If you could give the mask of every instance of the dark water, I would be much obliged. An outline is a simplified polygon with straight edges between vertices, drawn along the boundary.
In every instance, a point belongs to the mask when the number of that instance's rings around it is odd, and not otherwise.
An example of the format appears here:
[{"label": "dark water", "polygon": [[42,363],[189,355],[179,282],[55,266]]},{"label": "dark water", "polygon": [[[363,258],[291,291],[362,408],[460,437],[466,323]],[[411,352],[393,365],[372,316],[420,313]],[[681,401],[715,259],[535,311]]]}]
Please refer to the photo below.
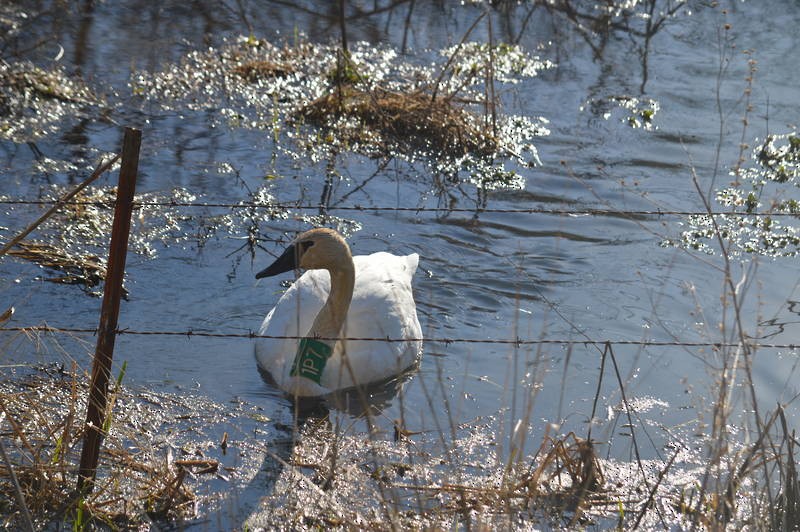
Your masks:
[{"label": "dark water", "polygon": [[[574,27],[539,10],[522,26],[527,6],[491,11],[494,41],[515,41],[558,65],[501,92],[503,112],[548,118],[550,134],[535,141],[543,165],[521,170],[525,190],[495,191],[477,220],[469,212],[347,211],[331,212],[361,225],[348,239],[356,255],[382,250],[422,256],[414,285],[420,318],[426,337],[461,339],[548,339],[564,343],[533,345],[428,342],[419,372],[404,384],[402,405],[395,395],[385,405],[383,421],[405,416],[408,427],[434,430],[437,421],[461,423],[483,416],[497,416],[498,431],[508,430],[533,396],[532,442],[551,422],[583,434],[593,405],[603,349],[583,341],[716,342],[722,338],[716,323],[731,316],[719,304],[724,288],[720,258],[658,246],[662,239],[679,235],[684,217],[495,212],[505,209],[696,211],[704,207],[690,176],[692,165],[703,191],[726,184],[742,143],[791,130],[798,122],[796,75],[800,68],[794,37],[800,14],[795,1],[723,2],[717,9],[698,5],[667,22],[649,44],[645,79],[641,38],[613,32],[597,58]],[[86,80],[109,101],[107,112],[93,107],[54,122],[53,132],[26,143],[0,139],[1,194],[34,199],[46,185],[78,183],[101,154],[118,149],[124,125],[143,129],[139,191],[165,194],[179,186],[209,202],[239,202],[274,173],[269,192],[282,201],[321,197],[325,165],[284,157],[265,130],[220,126],[219,109],[171,110],[131,95],[131,73],[165,71],[191,51],[222,44],[222,39],[251,34],[278,42],[299,32],[325,44],[339,38],[334,2],[280,3],[230,3],[125,1],[76,5],[64,10],[59,3],[36,3],[38,13],[4,53],[8,62],[16,51],[44,67],[58,65]],[[242,333],[255,330],[281,293],[278,280],[254,281],[253,274],[272,259],[260,251],[252,264],[235,233],[220,232],[200,246],[192,239],[157,248],[154,259],[130,254],[126,279],[131,298],[122,305],[120,327],[129,329]],[[248,339],[123,335],[117,340],[116,362],[128,361],[127,381],[165,391],[189,390],[225,403],[236,397],[263,407],[270,418],[285,419],[289,403],[260,379]],[[644,413],[652,442],[643,451],[656,457],[669,427],[696,418],[710,403],[720,361],[709,347],[614,345],[613,350],[628,399],[657,399],[661,405]],[[417,2],[406,27],[407,5],[348,21],[348,39],[405,48],[411,58],[433,57],[430,52],[458,42],[485,8],[446,2]],[[1,301],[17,308],[11,324],[95,328],[100,304],[77,288],[42,282],[40,267],[6,258],[0,265]],[[795,305],[798,278],[795,259],[735,259],[734,274],[748,274],[743,316],[746,332],[782,344],[800,343]],[[402,164],[390,164],[344,205],[436,206],[431,182]],[[797,392],[796,353],[785,349],[763,349],[758,352],[752,376],[764,406],[790,400]],[[375,163],[358,155],[341,156],[335,200],[376,173]],[[618,379],[607,366],[600,393],[601,438],[617,439],[614,409],[620,402]],[[652,130],[629,127],[626,111],[609,101],[624,96],[657,101]],[[9,337],[9,357],[47,360],[63,356],[53,339],[37,349]],[[308,222],[291,219],[260,222],[259,233],[274,240],[311,226]],[[15,207],[0,222],[12,234],[38,215],[37,207]],[[94,338],[84,335],[85,345],[58,337],[69,355],[88,368]],[[747,131],[742,135],[748,56],[757,60]],[[477,192],[467,186],[457,206],[469,208]],[[487,24],[478,24],[470,39],[488,41]],[[44,158],[76,164],[74,170],[43,164]],[[611,452],[625,456],[629,448],[623,440]],[[205,214],[228,214],[230,210],[208,208]],[[282,246],[266,242],[273,254]]]}]

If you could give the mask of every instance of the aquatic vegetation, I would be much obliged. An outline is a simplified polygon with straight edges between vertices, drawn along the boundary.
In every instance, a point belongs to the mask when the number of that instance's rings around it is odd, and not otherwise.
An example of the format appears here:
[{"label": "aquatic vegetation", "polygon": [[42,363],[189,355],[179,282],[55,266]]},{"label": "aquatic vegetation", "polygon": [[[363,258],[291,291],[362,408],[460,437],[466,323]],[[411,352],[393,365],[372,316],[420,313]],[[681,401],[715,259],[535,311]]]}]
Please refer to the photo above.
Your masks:
[{"label": "aquatic vegetation", "polygon": [[450,64],[446,72],[450,80],[445,87],[447,93],[458,92],[460,86],[476,84],[481,85],[486,79],[488,73],[497,81],[503,83],[515,84],[520,82],[521,78],[537,76],[540,71],[554,67],[555,63],[530,54],[517,45],[502,43],[491,46],[487,43],[471,42],[466,42],[445,49],[440,52],[441,56],[449,60]]},{"label": "aquatic vegetation", "polygon": [[595,115],[601,116],[606,120],[611,119],[617,109],[621,109],[624,113],[619,121],[633,128],[640,128],[650,131],[658,128],[654,125],[654,120],[660,108],[658,102],[650,98],[639,98],[631,96],[610,96],[603,98],[594,98],[580,108],[581,112],[588,108]]},{"label": "aquatic vegetation", "polygon": [[77,114],[88,105],[94,106],[101,105],[102,101],[80,80],[67,76],[62,68],[45,70],[29,62],[9,63],[0,59],[0,138],[7,139],[17,143],[24,143],[58,131],[60,121],[65,118]]},{"label": "aquatic vegetation", "polygon": [[[209,208],[204,212],[196,208],[184,208],[185,204],[195,205],[199,197],[182,188],[173,189],[169,194],[149,192],[136,195],[129,244],[130,251],[151,259],[158,255],[159,249],[176,245],[194,244],[199,247],[216,234],[235,237],[252,236],[262,221],[288,218],[290,209],[276,205],[274,198],[263,186],[248,194],[248,199],[226,208],[224,213],[215,213]],[[88,187],[38,227],[36,238],[24,240],[9,251],[9,255],[36,263],[47,269],[60,272],[57,276],[45,277],[46,281],[82,285],[89,293],[105,279],[107,249],[113,221],[116,186]],[[45,203],[56,201],[67,190],[62,185],[52,185],[41,193],[41,201]],[[0,200],[10,202],[6,215],[12,216],[19,208],[10,197],[0,196]],[[343,221],[339,225],[347,231],[352,232],[354,224]],[[0,228],[0,232],[10,236],[8,228]],[[317,221],[312,216],[308,221]]]},{"label": "aquatic vegetation", "polygon": [[[522,78],[535,76],[540,70],[552,67],[552,63],[526,53],[515,45],[466,43],[441,51],[443,61],[425,66],[400,58],[394,49],[356,42],[345,54],[338,47],[304,42],[280,47],[252,38],[240,38],[217,49],[190,53],[176,66],[159,74],[137,73],[131,81],[133,92],[169,108],[183,106],[193,109],[219,108],[219,117],[231,127],[261,128],[272,131],[278,149],[292,158],[309,158],[315,162],[329,161],[339,154],[349,152],[376,159],[398,158],[410,162],[423,161],[434,175],[446,176],[445,182],[468,182],[481,189],[522,187],[522,180],[506,163],[529,166],[539,163],[533,139],[548,134],[546,119],[500,114],[493,83],[517,83]],[[282,142],[283,135],[291,141],[291,147]]]},{"label": "aquatic vegetation", "polygon": [[772,135],[757,143],[751,154],[751,165],[731,171],[730,176],[733,180],[729,186],[716,191],[713,201],[727,213],[708,215],[695,215],[688,217],[684,223],[688,228],[681,232],[680,238],[664,240],[661,245],[670,246],[675,245],[712,254],[716,251],[717,233],[725,240],[728,253],[733,255],[754,254],[771,257],[785,257],[796,256],[800,250],[800,227],[792,223],[800,213],[798,190],[800,186],[800,139],[794,131],[783,135]]}]

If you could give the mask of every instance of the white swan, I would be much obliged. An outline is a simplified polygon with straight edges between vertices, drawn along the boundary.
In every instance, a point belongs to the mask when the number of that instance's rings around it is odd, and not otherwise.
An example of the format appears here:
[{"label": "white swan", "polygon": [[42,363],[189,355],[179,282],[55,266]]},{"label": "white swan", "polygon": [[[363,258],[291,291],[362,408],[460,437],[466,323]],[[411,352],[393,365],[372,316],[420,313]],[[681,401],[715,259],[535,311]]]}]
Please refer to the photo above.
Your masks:
[{"label": "white swan", "polygon": [[[341,235],[330,229],[318,228],[301,233],[274,263],[255,275],[258,279],[297,269],[307,270],[283,295],[264,320],[258,335],[296,338],[257,338],[255,353],[258,364],[282,390],[295,396],[323,396],[332,392],[383,381],[400,374],[417,363],[422,350],[421,333],[410,283],[418,264],[418,255],[397,256],[384,252],[352,257],[349,247]],[[385,338],[402,341],[347,340],[349,338]]]}]

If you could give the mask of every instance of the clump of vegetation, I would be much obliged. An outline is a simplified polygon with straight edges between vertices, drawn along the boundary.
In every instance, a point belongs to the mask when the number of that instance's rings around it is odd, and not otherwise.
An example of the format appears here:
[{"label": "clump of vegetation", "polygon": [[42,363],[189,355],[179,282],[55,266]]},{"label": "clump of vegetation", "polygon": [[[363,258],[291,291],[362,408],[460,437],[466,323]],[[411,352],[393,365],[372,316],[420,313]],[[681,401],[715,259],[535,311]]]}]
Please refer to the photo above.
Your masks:
[{"label": "clump of vegetation", "polygon": [[22,143],[36,139],[57,130],[60,120],[67,116],[74,115],[83,107],[90,105],[101,105],[102,101],[82,81],[68,77],[60,68],[45,70],[28,62],[10,63],[0,59],[0,137],[18,143]]},{"label": "clump of vegetation", "polygon": [[728,187],[717,190],[714,198],[718,207],[729,213],[693,215],[686,220],[687,229],[681,233],[680,238],[664,240],[663,245],[675,245],[712,254],[716,251],[717,235],[723,238],[731,255],[752,254],[773,257],[795,257],[800,250],[800,230],[790,222],[800,216],[800,201],[797,196],[800,185],[800,139],[794,131],[783,135],[771,135],[762,141],[752,150],[752,165],[736,169],[731,172],[732,181]]},{"label": "clump of vegetation", "polygon": [[337,116],[348,116],[356,119],[358,126],[354,127],[348,140],[352,143],[373,143],[379,151],[389,152],[391,148],[379,145],[380,139],[391,139],[391,143],[406,153],[434,151],[454,155],[464,155],[491,156],[498,149],[498,141],[490,132],[478,128],[472,115],[443,98],[420,91],[409,93],[398,93],[380,89],[366,91],[351,87],[346,87],[339,91],[334,91],[310,103],[299,112],[314,124],[327,125]]},{"label": "clump of vegetation", "polygon": [[290,64],[280,64],[272,61],[260,60],[253,60],[234,67],[233,71],[249,82],[253,83],[257,83],[261,80],[270,78],[285,77],[297,71]]},{"label": "clump of vegetation", "polygon": [[[332,160],[338,153],[353,152],[372,158],[427,162],[435,175],[444,176],[452,183],[469,182],[481,189],[522,186],[522,179],[505,166],[508,162],[529,167],[539,161],[532,139],[548,133],[546,120],[501,114],[498,83],[515,83],[553,65],[508,44],[490,45],[467,42],[443,51],[444,61],[429,67],[400,60],[394,50],[358,42],[345,52],[334,46],[298,42],[293,46],[278,47],[250,37],[208,51],[191,53],[169,71],[154,75],[138,73],[132,82],[134,93],[150,97],[166,107],[178,103],[197,109],[226,98],[232,105],[220,112],[234,127],[255,127],[271,130],[278,147],[293,157],[308,156],[315,162]],[[289,149],[281,143],[283,133],[296,143]],[[309,134],[304,125],[312,125],[318,132]]]},{"label": "clump of vegetation", "polygon": [[591,109],[593,115],[598,115],[607,120],[611,118],[615,113],[615,109],[621,109],[624,113],[620,121],[625,124],[635,129],[639,128],[650,131],[657,128],[654,124],[654,120],[660,108],[660,106],[657,101],[649,98],[640,98],[629,96],[611,96],[604,98],[595,98],[588,102],[581,110],[587,107]]},{"label": "clump of vegetation", "polygon": [[540,162],[532,138],[548,134],[546,120],[502,115],[499,111],[500,100],[494,83],[517,83],[521,77],[531,77],[553,64],[523,52],[519,47],[505,44],[493,46],[468,42],[442,51],[444,64],[427,67],[388,63],[389,72],[370,71],[365,54],[344,54],[335,67],[335,72],[347,71],[347,75],[328,76],[334,81],[322,96],[303,106],[298,113],[327,133],[318,140],[314,138],[303,143],[313,153],[319,150],[326,156],[348,150],[384,160],[395,157],[410,161],[422,160],[427,162],[434,176],[445,177],[444,183],[472,182],[480,192],[497,188],[521,188],[525,183],[514,171],[504,168],[508,161],[528,167]]}]

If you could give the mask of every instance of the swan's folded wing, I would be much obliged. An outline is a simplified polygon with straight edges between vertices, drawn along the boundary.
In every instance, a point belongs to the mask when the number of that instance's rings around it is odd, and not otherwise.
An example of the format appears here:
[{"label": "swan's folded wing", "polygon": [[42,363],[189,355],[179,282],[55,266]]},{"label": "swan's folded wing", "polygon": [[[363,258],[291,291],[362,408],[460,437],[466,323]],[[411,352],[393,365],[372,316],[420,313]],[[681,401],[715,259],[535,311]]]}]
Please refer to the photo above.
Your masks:
[{"label": "swan's folded wing", "polygon": [[411,279],[416,269],[418,259],[417,255],[397,256],[381,252],[365,257],[354,257],[357,272],[354,292],[344,336],[350,338],[374,338],[386,339],[390,341],[348,341],[345,345],[350,360],[359,375],[367,375],[370,381],[383,380],[404,370],[416,363],[421,346],[421,330],[418,319],[411,284]]},{"label": "swan's folded wing", "polygon": [[280,385],[288,376],[297,349],[298,337],[306,334],[310,328],[316,315],[323,306],[330,288],[330,277],[326,271],[312,270],[307,272],[284,293],[275,306],[266,316],[259,330],[259,335],[268,338],[258,338],[255,347],[255,355],[259,364]]}]

